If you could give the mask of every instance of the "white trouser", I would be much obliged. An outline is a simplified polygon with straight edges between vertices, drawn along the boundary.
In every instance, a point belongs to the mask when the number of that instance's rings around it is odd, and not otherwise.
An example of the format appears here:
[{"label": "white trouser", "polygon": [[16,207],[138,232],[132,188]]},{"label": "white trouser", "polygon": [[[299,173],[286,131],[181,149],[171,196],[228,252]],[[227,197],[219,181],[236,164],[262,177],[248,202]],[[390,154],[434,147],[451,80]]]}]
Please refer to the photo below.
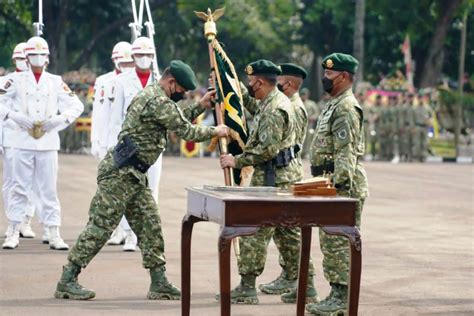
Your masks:
[{"label": "white trouser", "polygon": [[57,190],[56,185],[57,181],[58,161],[58,155],[57,151],[40,151],[16,149],[13,158],[13,184],[10,191],[10,195],[9,204],[7,210],[7,216],[10,221],[21,221],[25,214],[27,209],[31,194],[32,188],[36,185],[38,190],[37,193],[38,203],[40,210],[40,221],[47,226],[61,226],[60,211],[60,204],[57,195]]},{"label": "white trouser", "polygon": [[[156,203],[158,203],[159,184],[160,182],[162,167],[162,155],[160,155],[156,162],[151,166],[147,172],[149,188],[151,189],[153,198],[154,198]],[[128,223],[125,217],[126,216],[123,216],[119,225],[124,230],[131,230],[131,228]]]},{"label": "white trouser", "polygon": [[[15,148],[4,147],[3,166],[3,181],[2,192],[3,196],[4,208],[5,212],[7,212],[10,195],[10,191],[13,184],[13,157],[15,152]],[[40,211],[37,197],[35,193],[38,189],[36,183],[35,183],[29,197],[28,205],[25,214],[33,218],[36,208],[39,213]],[[40,224],[41,222],[40,215],[38,217]]]}]

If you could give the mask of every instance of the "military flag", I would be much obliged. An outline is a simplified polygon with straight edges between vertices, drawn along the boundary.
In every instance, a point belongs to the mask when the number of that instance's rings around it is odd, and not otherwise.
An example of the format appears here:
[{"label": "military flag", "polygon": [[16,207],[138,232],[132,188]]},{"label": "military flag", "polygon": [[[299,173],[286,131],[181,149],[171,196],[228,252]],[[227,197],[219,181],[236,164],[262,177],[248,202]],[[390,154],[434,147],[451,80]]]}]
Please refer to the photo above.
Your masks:
[{"label": "military flag", "polygon": [[[240,82],[231,61],[226,54],[219,42],[214,38],[211,43],[213,51],[214,65],[214,69],[216,79],[215,82],[217,94],[217,102],[222,105],[221,110],[223,112],[224,124],[231,128],[231,140],[228,145],[228,152],[233,155],[237,155],[243,152],[243,147],[246,142],[248,137],[244,113],[242,95],[240,88]],[[240,185],[240,169],[233,169],[233,174],[234,184]]]}]

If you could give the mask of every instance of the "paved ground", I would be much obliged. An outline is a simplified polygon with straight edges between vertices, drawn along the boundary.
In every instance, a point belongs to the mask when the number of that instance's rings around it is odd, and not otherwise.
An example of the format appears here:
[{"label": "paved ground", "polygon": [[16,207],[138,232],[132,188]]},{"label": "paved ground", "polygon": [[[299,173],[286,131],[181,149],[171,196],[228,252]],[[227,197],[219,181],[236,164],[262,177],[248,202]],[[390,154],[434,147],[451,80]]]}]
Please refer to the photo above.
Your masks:
[{"label": "paved ground", "polygon": [[[407,164],[367,163],[371,194],[363,213],[363,269],[360,304],[360,315],[474,315],[474,224],[473,193],[474,181],[472,165],[432,164]],[[145,315],[149,314],[168,315],[180,315],[179,302],[146,301],[145,297],[149,283],[149,277],[141,265],[140,253],[123,253],[120,247],[106,246],[80,277],[80,283],[97,291],[96,300],[83,302],[53,299],[54,288],[66,258],[66,252],[51,251],[37,239],[22,240],[18,249],[12,251],[0,250],[0,315]],[[176,285],[180,283],[179,266],[180,224],[186,201],[185,185],[222,184],[222,176],[215,159],[195,159],[189,160],[165,157],[162,180],[160,205],[165,237],[169,277]],[[60,156],[59,194],[63,209],[63,222],[62,233],[67,242],[72,244],[87,220],[88,205],[95,190],[96,160],[85,156]],[[192,315],[218,315],[218,304],[213,301],[218,288],[217,241],[218,226],[211,224],[196,224],[193,242],[192,291]],[[294,315],[295,306],[281,303],[279,297],[260,294],[260,306],[233,306],[233,315]],[[321,274],[321,259],[317,238],[314,238],[312,255],[317,268],[316,283],[321,296],[328,294],[328,286]],[[276,250],[272,243],[266,269],[258,281],[269,281],[279,273]],[[1,215],[0,230],[6,228],[6,219]],[[35,222],[33,227],[37,233],[41,233],[41,227]],[[234,272],[233,283],[237,284],[238,278]]]}]

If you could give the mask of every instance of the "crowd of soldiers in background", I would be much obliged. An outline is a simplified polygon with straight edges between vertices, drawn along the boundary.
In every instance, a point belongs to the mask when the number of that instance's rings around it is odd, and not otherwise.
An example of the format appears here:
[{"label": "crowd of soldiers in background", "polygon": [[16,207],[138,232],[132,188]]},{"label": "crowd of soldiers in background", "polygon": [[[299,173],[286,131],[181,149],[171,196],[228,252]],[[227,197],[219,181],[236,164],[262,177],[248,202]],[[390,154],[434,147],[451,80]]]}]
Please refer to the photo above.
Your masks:
[{"label": "crowd of soldiers in background", "polygon": [[[408,92],[385,92],[381,94],[364,92],[356,94],[359,102],[364,109],[364,116],[366,148],[366,157],[371,160],[399,162],[425,161],[430,151],[429,146],[429,136],[433,121],[433,111],[430,105],[430,98],[428,94]],[[77,72],[72,72],[64,76],[64,79],[84,104],[84,111],[81,117],[91,117],[93,94],[93,76],[89,73],[81,74]],[[77,130],[77,124],[70,126],[61,132],[61,151],[67,153],[88,153],[90,146],[90,138],[87,128]],[[300,93],[308,114],[308,125],[307,134],[302,153],[303,157],[307,158],[311,140],[317,123],[317,118],[324,108],[328,95],[323,95],[317,103],[310,99],[310,92],[307,88],[303,88]],[[172,156],[181,156],[181,141],[177,135],[170,133],[168,140],[168,145],[165,155]],[[182,102],[191,104],[206,92],[206,87],[192,92],[188,92],[185,98]],[[206,111],[202,117],[200,123],[206,125],[215,125],[213,111]],[[201,150],[203,157],[212,155],[207,149],[207,144],[203,144]],[[252,116],[246,112],[247,128],[252,129]],[[80,81],[87,83],[73,83]]]},{"label": "crowd of soldiers in background", "polygon": [[393,92],[385,96],[378,94],[372,98],[373,102],[369,102],[365,94],[358,94],[359,103],[364,107],[364,116],[366,144],[366,151],[372,160],[399,162],[399,161],[408,162],[416,161],[421,162],[425,161],[429,153],[429,134],[432,127],[434,114],[430,104],[430,96],[427,94],[418,94],[410,92],[398,93]]}]

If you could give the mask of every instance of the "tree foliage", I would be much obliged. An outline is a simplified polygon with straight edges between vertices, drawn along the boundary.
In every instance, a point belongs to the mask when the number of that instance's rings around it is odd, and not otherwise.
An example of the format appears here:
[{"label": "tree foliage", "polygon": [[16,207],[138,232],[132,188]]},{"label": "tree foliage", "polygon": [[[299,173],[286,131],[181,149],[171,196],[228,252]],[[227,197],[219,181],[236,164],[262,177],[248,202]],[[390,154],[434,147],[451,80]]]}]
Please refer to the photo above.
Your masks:
[{"label": "tree foliage", "polygon": [[[217,23],[218,37],[233,60],[237,69],[242,70],[248,62],[261,58],[270,59],[276,62],[294,61],[302,64],[313,72],[318,72],[317,57],[336,51],[352,53],[353,47],[355,0],[224,0],[180,1],[150,0],[156,31],[155,40],[159,57],[159,63],[162,68],[172,59],[183,59],[195,67],[204,81],[208,67],[208,57],[207,44],[202,34],[203,24],[192,12],[225,6],[226,12],[223,18]],[[441,44],[442,54],[440,71],[452,78],[457,78],[459,55],[460,32],[453,25],[474,0],[389,0],[385,1],[365,0],[365,79],[377,84],[381,77],[403,68],[403,58],[400,47],[406,34],[410,34],[413,57],[416,65],[415,83],[419,84],[426,73],[436,63],[427,63],[437,28],[442,22],[446,32]],[[118,41],[131,39],[128,25],[132,20],[130,0],[103,1],[91,0],[46,0],[44,4],[45,37],[50,45],[52,71],[59,73],[85,66],[101,73],[111,68],[110,55],[113,45]],[[12,49],[18,42],[27,40],[32,34],[32,24],[37,18],[37,2],[28,0],[0,0],[0,39],[3,44],[0,48],[0,66],[11,67],[10,58]],[[466,56],[466,72],[472,74],[474,69],[474,29],[468,24]],[[448,5],[456,5],[446,18]],[[472,15],[467,19],[472,21]]]}]

